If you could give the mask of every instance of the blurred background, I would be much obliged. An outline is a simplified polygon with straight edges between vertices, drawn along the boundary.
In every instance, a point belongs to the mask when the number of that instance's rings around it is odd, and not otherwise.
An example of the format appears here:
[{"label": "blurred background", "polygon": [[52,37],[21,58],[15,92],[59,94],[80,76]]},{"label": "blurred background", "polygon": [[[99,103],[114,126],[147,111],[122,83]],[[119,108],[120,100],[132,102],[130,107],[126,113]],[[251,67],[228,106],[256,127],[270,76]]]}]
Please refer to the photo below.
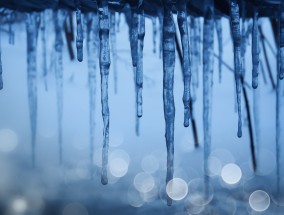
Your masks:
[{"label": "blurred background", "polygon": [[[276,97],[268,78],[260,73],[257,91],[259,116],[258,120],[259,136],[256,146],[257,170],[253,173],[247,118],[244,101],[242,99],[243,117],[243,138],[237,138],[237,120],[234,75],[227,67],[223,66],[222,80],[219,84],[218,59],[214,58],[214,75],[212,121],[212,147],[209,159],[210,181],[207,187],[207,195],[204,196],[203,170],[202,75],[202,64],[199,65],[199,84],[194,105],[194,112],[199,142],[199,147],[195,149],[192,129],[183,127],[183,85],[181,67],[176,51],[174,94],[176,111],[175,131],[174,188],[169,195],[174,201],[172,207],[166,206],[166,160],[165,125],[162,95],[163,73],[162,60],[159,56],[160,34],[155,35],[157,53],[153,53],[153,19],[146,16],[146,32],[144,45],[144,67],[143,116],[140,120],[140,136],[135,135],[135,89],[129,39],[129,28],[124,15],[120,15],[119,31],[116,32],[117,47],[117,93],[114,92],[114,68],[111,64],[109,84],[110,132],[109,165],[109,185],[102,185],[100,181],[103,134],[103,125],[101,113],[99,64],[97,58],[96,85],[94,165],[90,169],[89,154],[89,97],[86,40],[84,38],[84,62],[71,61],[64,40],[63,67],[63,164],[59,165],[56,86],[54,70],[54,30],[52,25],[46,25],[48,74],[47,78],[48,90],[45,89],[42,67],[42,42],[39,35],[37,46],[38,104],[36,146],[36,164],[33,170],[31,162],[31,139],[28,103],[27,80],[26,26],[24,18],[13,24],[14,44],[9,44],[9,24],[1,24],[1,35],[2,61],[4,88],[0,92],[0,214],[11,215],[37,214],[52,215],[123,214],[272,214],[283,214],[284,198],[277,196],[276,151],[275,143]],[[224,61],[233,69],[233,48],[231,40],[229,19],[222,18]],[[268,40],[272,42],[272,49],[267,50],[274,80],[276,81],[276,56],[272,53],[277,51],[269,19],[264,18],[259,19]],[[251,44],[249,39],[246,55],[246,82],[251,84]],[[253,113],[253,89],[247,89],[252,115]],[[217,36],[215,31],[214,52],[218,54]],[[264,63],[264,57],[262,49],[259,57]],[[284,161],[281,154],[279,165]],[[201,27],[204,21],[200,17]],[[262,68],[267,71],[266,65]],[[282,174],[279,181],[283,180]],[[75,12],[73,18],[75,24]]]}]

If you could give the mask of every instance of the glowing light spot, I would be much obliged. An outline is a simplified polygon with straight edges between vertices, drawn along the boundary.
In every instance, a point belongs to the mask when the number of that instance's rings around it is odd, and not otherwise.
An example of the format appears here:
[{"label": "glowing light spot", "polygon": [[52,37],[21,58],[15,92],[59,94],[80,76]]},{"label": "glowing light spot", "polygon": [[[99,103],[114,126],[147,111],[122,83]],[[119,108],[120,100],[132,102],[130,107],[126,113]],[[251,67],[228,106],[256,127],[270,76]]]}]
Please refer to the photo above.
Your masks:
[{"label": "glowing light spot", "polygon": [[17,135],[13,130],[9,129],[1,129],[0,132],[0,152],[4,152],[7,153],[12,151],[17,147],[18,143],[18,139]]},{"label": "glowing light spot", "polygon": [[204,206],[210,203],[213,198],[214,194],[214,192],[213,187],[209,181],[206,182],[206,185],[204,179],[199,178],[191,180],[188,184],[188,193],[189,197],[188,197],[191,203],[197,206]]},{"label": "glowing light spot", "polygon": [[174,178],[170,181],[169,181],[166,187],[166,191],[168,195],[171,199],[176,200],[178,201],[184,199],[188,192],[188,187],[186,182],[183,179],[179,178]]},{"label": "glowing light spot", "polygon": [[233,185],[239,182],[242,176],[242,172],[239,166],[233,163],[230,163],[226,165],[222,168],[221,174],[222,180],[226,183],[230,185]]},{"label": "glowing light spot", "polygon": [[78,203],[71,203],[66,206],[65,207],[63,210],[63,215],[88,215],[88,211],[82,204]]},{"label": "glowing light spot", "polygon": [[134,186],[138,191],[142,193],[146,193],[150,191],[154,188],[155,184],[154,178],[149,174],[144,172],[137,174],[134,179]]},{"label": "glowing light spot", "polygon": [[12,201],[12,206],[11,204],[12,209],[15,213],[20,214],[25,213],[28,208],[28,205],[26,200],[22,198],[17,198]]},{"label": "glowing light spot", "polygon": [[114,158],[109,161],[109,163],[110,173],[115,177],[123,177],[128,171],[128,164],[124,159],[120,158]]},{"label": "glowing light spot", "polygon": [[270,198],[268,194],[264,191],[260,190],[256,190],[250,195],[249,200],[249,204],[251,208],[255,211],[259,212],[263,212],[263,211],[267,210],[270,205]]},{"label": "glowing light spot", "polygon": [[149,156],[146,156],[142,159],[141,166],[144,171],[148,173],[152,173],[156,172],[159,168],[159,161],[156,157],[152,155],[147,155]]}]

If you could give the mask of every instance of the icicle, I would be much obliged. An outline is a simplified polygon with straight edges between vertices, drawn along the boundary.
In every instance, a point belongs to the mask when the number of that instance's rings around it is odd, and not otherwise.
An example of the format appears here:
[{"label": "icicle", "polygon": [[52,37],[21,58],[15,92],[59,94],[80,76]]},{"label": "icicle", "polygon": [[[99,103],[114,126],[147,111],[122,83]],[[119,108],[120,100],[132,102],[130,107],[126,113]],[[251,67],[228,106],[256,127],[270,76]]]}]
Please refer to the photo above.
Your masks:
[{"label": "icicle", "polygon": [[[259,88],[253,91],[253,112],[254,122],[255,140],[256,148],[257,160],[258,158],[259,159],[259,148],[260,150],[259,139],[260,132],[259,111]],[[258,162],[259,164],[259,160],[258,160]]]},{"label": "icicle", "polygon": [[215,19],[216,29],[218,41],[219,58],[219,66],[218,64],[219,70],[219,83],[221,83],[222,77],[222,67],[223,51],[223,43],[222,32],[221,17],[219,17]]},{"label": "icicle", "polygon": [[[247,29],[247,23],[245,17],[242,17],[242,20],[241,25],[242,23],[241,30],[241,38],[242,41],[241,46],[241,59],[242,71],[241,73],[242,77],[245,77],[246,69],[246,57],[245,59],[246,52],[248,41],[248,37],[246,27]],[[235,112],[237,112],[237,106],[238,108],[237,101],[237,97],[235,93],[235,101],[236,103]],[[242,16],[244,16],[244,9],[241,11],[243,12]]]},{"label": "icicle", "polygon": [[13,23],[11,22],[15,21],[12,19],[16,18],[13,16],[15,15],[14,12],[11,12],[9,16],[9,32],[8,30],[9,34],[9,43],[10,45],[14,45],[14,35],[15,35],[12,25]]},{"label": "icicle", "polygon": [[59,155],[59,162],[61,166],[63,159],[63,148],[62,133],[63,105],[63,66],[62,61],[63,39],[62,35],[63,23],[63,18],[61,12],[57,10],[55,10],[53,16],[54,25],[55,31],[55,42],[54,46],[55,52],[55,69],[56,87],[57,99],[58,129],[58,133]]},{"label": "icicle", "polygon": [[214,58],[214,12],[213,5],[208,4],[206,8],[204,20],[203,33],[203,118],[204,140],[204,164],[205,178],[206,180],[209,173],[208,165],[209,167],[209,160],[208,160],[210,152],[211,144],[211,136],[212,130],[211,126],[212,110],[213,83]]},{"label": "icicle", "polygon": [[144,11],[141,7],[143,6],[140,6],[138,14],[138,42],[137,61],[136,80],[137,96],[136,94],[137,110],[137,116],[140,117],[142,116],[142,99],[143,79],[143,49],[144,45],[145,27],[145,20]]},{"label": "icicle", "polygon": [[198,50],[197,48],[198,52],[197,51],[198,55],[198,61],[201,66],[202,61],[201,58],[202,50],[201,52],[202,48],[202,34],[201,23],[200,18],[196,18],[196,40],[198,44],[197,43],[198,47]]},{"label": "icicle", "polygon": [[118,13],[118,17],[116,22],[116,26],[117,32],[121,31],[119,30],[120,28],[121,14],[121,13]]},{"label": "icicle", "polygon": [[[175,108],[173,90],[174,78],[175,56],[175,26],[173,18],[172,10],[172,6],[169,0],[163,0],[164,7],[163,30],[163,91],[164,113],[166,126],[166,130],[165,134],[167,149],[167,172],[166,183],[168,183],[173,177],[174,153],[174,130],[175,112]],[[167,202],[168,206],[172,204],[172,201],[170,197],[168,197]]]},{"label": "icicle", "polygon": [[241,99],[241,92],[242,88],[241,77],[242,72],[241,59],[241,42],[240,25],[239,8],[238,4],[236,0],[232,0],[230,9],[231,23],[232,32],[234,47],[234,61],[235,69],[234,67],[235,72],[236,92],[237,96],[238,112],[238,131],[237,136],[240,137],[242,136],[242,126]]},{"label": "icicle", "polygon": [[191,62],[192,74],[192,94],[191,99],[194,101],[196,101],[196,93],[199,83],[199,60],[198,48],[197,35],[198,34],[197,29],[197,18],[193,17],[191,17],[190,20],[190,41],[191,49],[190,47],[191,54],[191,58],[192,58]]},{"label": "icicle", "polygon": [[110,15],[110,25],[111,23],[110,32],[110,36],[112,52],[113,72],[114,76],[114,91],[116,95],[117,93],[117,58],[116,41],[116,27],[115,12],[111,12]]},{"label": "icicle", "polygon": [[283,20],[284,13],[283,10],[284,4],[283,2],[280,6],[279,10],[278,31],[278,43],[277,64],[278,68],[277,69],[278,76],[276,88],[276,163],[277,185],[277,195],[278,199],[283,198],[283,188],[284,184],[281,180],[281,176],[284,174],[281,172],[281,168],[282,170],[281,164],[283,160],[281,153],[283,150],[282,146],[283,142],[284,134],[284,123],[283,125],[284,113],[283,109],[284,103],[284,81],[280,80],[282,69],[283,71],[283,53],[282,51],[284,47],[283,41],[284,43]]},{"label": "icicle", "polygon": [[152,20],[153,32],[153,53],[156,53],[156,44],[157,30],[157,26],[156,17],[152,17],[151,20]]},{"label": "icicle", "polygon": [[137,63],[138,57],[138,23],[138,15],[137,10],[133,8],[132,11],[131,29],[130,30],[131,33],[130,38],[131,54],[132,60],[132,64],[134,68],[135,74],[136,72]]},{"label": "icicle", "polygon": [[[284,133],[284,126],[283,122],[284,116],[284,108],[283,110],[284,102],[284,83],[282,80],[278,79],[277,78],[276,97],[276,158],[277,166],[276,170],[277,174],[277,186],[278,198],[283,198],[283,191],[282,193],[284,184],[281,180],[282,174],[284,173],[280,170],[284,168],[281,166],[283,159],[281,152],[283,152],[283,146],[282,148],[283,143]],[[279,49],[278,56],[278,73],[280,73],[281,59],[280,61],[281,54],[280,56],[280,51]]]},{"label": "icicle", "polygon": [[94,147],[95,137],[95,114],[96,86],[96,60],[98,56],[98,48],[99,50],[98,43],[98,14],[96,13],[90,12],[86,14],[87,37],[87,43],[88,65],[88,75],[89,97],[89,103],[90,113],[89,118],[90,128],[89,126],[90,132],[90,161],[91,167],[93,164]]},{"label": "icicle", "polygon": [[27,38],[27,79],[29,107],[30,117],[31,128],[32,150],[32,164],[34,168],[35,166],[35,150],[36,138],[37,116],[37,67],[36,69],[37,63],[37,41],[38,31],[40,23],[40,17],[38,13],[37,12],[34,12],[27,14],[26,24]]},{"label": "icicle", "polygon": [[45,89],[46,91],[48,90],[47,81],[47,75],[48,71],[47,67],[47,63],[46,46],[46,23],[45,12],[44,10],[41,14],[41,33],[42,49],[42,68],[44,81],[45,85]]},{"label": "icicle", "polygon": [[103,147],[102,164],[102,168],[101,183],[105,185],[108,183],[107,171],[108,165],[108,158],[109,136],[109,117],[108,94],[108,80],[110,64],[110,59],[109,36],[109,21],[108,0],[100,0],[99,17],[99,25],[100,47],[100,59],[99,57],[100,63],[101,85],[101,95],[102,113],[104,126],[103,133],[104,137],[103,138]]},{"label": "icicle", "polygon": [[159,24],[160,38],[159,53],[159,58],[163,57],[162,56],[163,48],[163,16],[162,11],[160,11],[158,12]]},{"label": "icicle", "polygon": [[187,127],[189,126],[190,112],[190,93],[191,73],[191,64],[190,59],[188,31],[187,20],[187,9],[186,0],[179,0],[178,3],[178,14],[177,16],[179,29],[181,37],[182,45],[183,56],[182,67],[183,72],[184,90],[183,96],[184,110],[184,126]]},{"label": "icicle", "polygon": [[77,53],[77,60],[80,62],[84,61],[83,60],[83,30],[81,18],[81,10],[79,8],[79,4],[78,4],[76,12],[77,29],[76,43]]},{"label": "icicle", "polygon": [[280,68],[279,75],[278,75],[281,80],[284,78],[284,2],[282,1],[280,5],[280,12],[279,16],[280,22],[280,30],[279,28],[280,32]]},{"label": "icicle", "polygon": [[252,33],[252,63],[253,67],[252,72],[252,86],[255,90],[258,86],[258,82],[259,64],[259,41],[258,22],[258,11],[256,7],[254,10],[253,26]]},{"label": "icicle", "polygon": [[[132,62],[134,74],[135,91],[135,95],[137,95],[137,89],[136,82],[137,70],[138,52],[138,16],[137,9],[133,8],[132,9],[132,14],[130,34],[130,40],[131,52]],[[136,112],[135,116],[136,120],[135,119],[136,127],[135,125],[136,135],[139,136],[139,127],[140,129],[139,122],[140,122]],[[136,110],[138,109],[137,104],[137,102],[136,101],[135,104]],[[136,100],[137,101],[137,97]]]},{"label": "icicle", "polygon": [[1,58],[2,53],[1,38],[2,37],[1,34],[2,30],[1,29],[1,23],[0,26],[0,90],[4,89],[3,88],[3,80],[2,75],[3,71],[2,64],[2,56]]}]

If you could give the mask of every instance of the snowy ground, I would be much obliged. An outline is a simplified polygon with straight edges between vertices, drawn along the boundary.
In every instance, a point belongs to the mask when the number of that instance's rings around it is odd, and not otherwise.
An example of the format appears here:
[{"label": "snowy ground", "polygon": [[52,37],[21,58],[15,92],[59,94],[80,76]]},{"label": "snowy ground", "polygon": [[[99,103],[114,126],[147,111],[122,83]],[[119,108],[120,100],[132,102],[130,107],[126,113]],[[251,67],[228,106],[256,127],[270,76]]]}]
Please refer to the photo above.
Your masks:
[{"label": "snowy ground", "polygon": [[[237,113],[235,112],[234,79],[233,73],[223,67],[223,75],[222,84],[218,83],[218,65],[215,59],[212,135],[211,177],[209,195],[211,201],[198,204],[198,197],[203,187],[201,180],[203,176],[202,71],[200,66],[199,79],[200,83],[195,110],[200,145],[199,149],[194,149],[191,127],[183,128],[183,105],[182,100],[183,88],[180,63],[176,57],[175,84],[174,90],[176,111],[175,130],[175,176],[190,184],[184,200],[174,202],[172,207],[166,206],[164,190],[166,171],[166,147],[165,143],[162,92],[162,62],[158,54],[152,53],[152,24],[150,19],[146,19],[146,27],[144,64],[143,117],[140,122],[141,133],[138,138],[135,134],[135,95],[128,37],[128,27],[123,17],[117,39],[118,59],[117,63],[118,77],[118,94],[114,94],[114,80],[112,70],[109,78],[110,134],[110,154],[130,164],[123,168],[114,161],[110,171],[115,175],[125,175],[120,178],[111,176],[109,185],[101,186],[100,179],[102,132],[102,125],[100,96],[99,71],[97,71],[96,136],[95,159],[95,176],[90,180],[88,143],[89,133],[89,101],[87,75],[86,50],[83,63],[70,62],[66,46],[64,46],[64,96],[63,137],[64,141],[63,166],[59,167],[58,152],[56,94],[54,72],[51,70],[48,76],[48,91],[45,92],[41,69],[41,40],[38,47],[38,121],[36,155],[36,170],[30,170],[30,129],[27,94],[26,55],[26,35],[24,23],[15,25],[15,46],[8,45],[8,36],[4,33],[1,39],[4,88],[0,93],[0,129],[11,129],[18,139],[17,144],[6,152],[0,150],[0,214],[76,214],[188,214],[251,214],[283,214],[284,208],[277,205],[275,200],[276,176],[275,141],[275,93],[269,83],[265,86],[261,74],[259,87],[260,99],[259,109],[260,141],[258,147],[258,164],[257,177],[252,173],[247,122],[243,124],[243,138],[237,139]],[[233,67],[232,45],[230,41],[228,20],[222,20],[224,44],[224,61]],[[251,58],[249,45],[246,56],[247,68],[246,82],[251,83]],[[223,167],[229,163],[236,164],[242,171],[229,169],[227,174]],[[48,39],[48,53],[51,53],[54,34],[50,31]],[[270,27],[266,20],[262,20],[268,37],[272,39]],[[276,80],[276,68],[274,56],[269,52],[270,59]],[[255,197],[250,195],[257,190],[262,190],[269,194],[269,198],[261,193]],[[251,108],[252,111],[253,91],[248,90]],[[143,199],[135,187],[142,186]],[[215,50],[217,50],[217,39],[215,34]],[[186,188],[181,187],[180,196]],[[157,36],[157,51],[159,43]],[[242,101],[244,114],[244,102]],[[228,184],[238,182],[234,185]],[[73,213],[67,211],[72,209]],[[137,180],[142,182],[137,184]]]}]

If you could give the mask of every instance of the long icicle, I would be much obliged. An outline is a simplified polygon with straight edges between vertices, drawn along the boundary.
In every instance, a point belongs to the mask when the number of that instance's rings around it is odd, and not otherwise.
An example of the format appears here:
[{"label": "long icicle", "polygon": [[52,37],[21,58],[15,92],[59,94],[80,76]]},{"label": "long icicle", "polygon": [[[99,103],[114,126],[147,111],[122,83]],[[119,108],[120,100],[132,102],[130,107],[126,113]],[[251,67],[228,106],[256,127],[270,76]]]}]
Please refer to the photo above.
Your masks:
[{"label": "long icicle", "polygon": [[107,170],[108,168],[108,159],[109,137],[109,116],[108,93],[108,80],[110,64],[110,59],[109,36],[109,19],[108,0],[100,0],[99,16],[99,26],[100,48],[100,56],[99,61],[100,65],[101,85],[101,95],[102,113],[103,121],[104,125],[103,132],[102,167],[101,183],[105,186],[108,182]]},{"label": "long icicle", "polygon": [[222,67],[223,51],[223,43],[222,30],[222,26],[221,17],[217,17],[215,20],[217,36],[218,40],[218,44],[219,58],[219,62],[218,66],[219,72],[219,83],[221,83],[222,77]]},{"label": "long icicle", "polygon": [[253,23],[252,34],[252,67],[253,65],[252,72],[252,86],[255,90],[258,86],[258,82],[259,64],[259,53],[260,53],[259,49],[259,45],[260,39],[259,41],[258,23],[258,10],[255,6],[254,11]]},{"label": "long icicle", "polygon": [[232,32],[234,47],[234,65],[235,77],[236,87],[238,115],[238,129],[237,136],[240,137],[242,136],[242,124],[241,97],[242,86],[241,79],[242,72],[241,59],[241,43],[240,24],[239,5],[238,6],[237,0],[232,0],[231,3],[230,8],[231,24]]},{"label": "long icicle", "polygon": [[[89,125],[90,138],[89,143],[90,141],[90,161],[91,169],[92,171],[93,161],[94,150],[95,136],[95,114],[96,102],[95,104],[96,98],[96,78],[96,70],[97,72],[96,60],[98,56],[98,31],[98,14],[93,12],[90,12],[86,14],[87,37],[87,43],[88,65],[88,75],[89,97],[89,109],[90,107],[89,114],[89,121],[90,127]],[[91,170],[91,178],[93,174]]]},{"label": "long icicle", "polygon": [[0,90],[4,89],[3,88],[3,79],[2,75],[3,71],[2,64],[2,53],[1,38],[2,36],[1,31],[2,33],[1,27],[1,23],[0,26]]},{"label": "long icicle", "polygon": [[253,90],[253,110],[254,128],[255,139],[256,151],[256,157],[259,164],[259,160],[260,144],[259,146],[260,142],[259,140],[260,135],[260,131],[259,112],[259,103],[260,89],[258,88]]},{"label": "long icicle", "polygon": [[190,93],[191,73],[191,66],[190,57],[188,29],[187,20],[187,1],[185,0],[179,0],[178,3],[178,14],[177,16],[179,29],[181,37],[182,45],[183,57],[182,66],[183,74],[184,90],[183,94],[184,112],[184,126],[187,127],[189,126],[190,112],[190,97],[191,97]]},{"label": "long icicle", "polygon": [[162,58],[163,46],[163,15],[162,11],[159,10],[158,12],[159,28],[160,43],[159,44],[159,58]]},{"label": "long icicle", "polygon": [[116,22],[115,13],[113,10],[110,14],[110,37],[112,53],[112,66],[113,70],[114,84],[114,93],[117,94],[117,79],[118,81],[117,72],[117,56],[116,39]]},{"label": "long icicle", "polygon": [[152,20],[153,32],[153,37],[152,35],[153,41],[153,53],[156,53],[156,44],[157,30],[157,24],[156,17],[152,17],[151,20]]},{"label": "long icicle", "polygon": [[[164,113],[165,121],[166,125],[165,134],[167,149],[167,172],[166,183],[173,179],[174,151],[174,130],[175,112],[175,108],[173,90],[174,78],[175,56],[175,30],[176,32],[172,11],[172,6],[171,1],[167,0],[163,0],[164,7],[163,30],[163,93]],[[172,199],[168,196],[167,200],[167,204],[170,205],[172,204]]]},{"label": "long icicle", "polygon": [[55,67],[56,89],[57,99],[58,129],[58,133],[59,155],[59,161],[60,165],[62,164],[63,160],[63,147],[62,132],[63,124],[62,126],[63,112],[63,66],[62,62],[63,40],[62,34],[63,24],[63,19],[61,11],[55,10],[53,16],[54,25],[55,31],[55,47],[54,45],[55,51]]},{"label": "long icicle", "polygon": [[190,43],[191,49],[190,47],[191,54],[191,58],[192,78],[192,82],[191,80],[192,87],[191,94],[192,94],[191,98],[193,102],[195,102],[197,97],[196,96],[198,85],[199,84],[198,70],[199,65],[198,60],[198,48],[196,40],[197,36],[196,24],[197,18],[191,16],[190,21]]},{"label": "long icicle", "polygon": [[284,15],[283,8],[283,4],[281,4],[279,10],[278,31],[278,43],[277,64],[277,70],[278,76],[276,88],[276,163],[277,185],[277,197],[279,198],[283,198],[283,191],[283,183],[281,180],[281,175],[283,174],[281,171],[282,167],[281,166],[281,160],[283,160],[281,153],[284,150],[281,146],[283,142],[284,132],[283,122],[284,116],[283,106],[284,104],[284,82],[280,79],[281,69],[283,69],[282,59],[281,52],[281,45],[283,45],[282,41],[283,43],[284,32],[282,31],[283,27],[283,21],[282,16]]},{"label": "long icicle", "polygon": [[9,17],[9,27],[8,31],[9,35],[9,43],[10,45],[14,45],[15,31],[14,33],[13,26],[13,22],[15,18],[15,12],[10,12]]},{"label": "long icicle", "polygon": [[202,62],[201,56],[202,52],[202,50],[201,52],[202,48],[202,36],[201,21],[199,17],[196,17],[196,39],[198,47],[198,60],[200,66]]},{"label": "long icicle", "polygon": [[[137,94],[136,77],[137,73],[137,69],[138,53],[138,17],[137,8],[133,7],[132,6],[131,13],[131,19],[130,38],[131,53],[133,69],[134,74],[135,92],[135,97]],[[140,123],[139,118],[137,115],[137,113],[135,113],[135,127],[136,135],[139,136],[140,134]],[[137,102],[135,102],[135,108],[137,111]]]},{"label": "long icicle", "polygon": [[77,53],[77,60],[80,62],[84,61],[83,60],[83,31],[81,15],[80,5],[79,0],[76,1],[77,7],[76,13],[77,29],[76,43]]},{"label": "long icicle", "polygon": [[30,119],[31,126],[32,152],[32,166],[35,167],[35,152],[36,138],[37,116],[37,41],[38,33],[40,22],[40,16],[37,12],[33,12],[28,14],[27,15],[26,23],[27,39],[27,80],[29,105]]},{"label": "long icicle", "polygon": [[[280,170],[284,168],[281,165],[283,158],[280,157],[284,155],[280,153],[283,152],[282,144],[283,144],[284,130],[283,122],[284,116],[283,106],[284,104],[284,83],[282,80],[278,79],[277,78],[276,97],[276,164],[277,184],[277,188],[278,192],[283,192],[283,183],[281,180],[281,175],[284,173]],[[280,73],[280,64],[281,64],[280,60],[280,56],[278,56],[278,73]],[[282,193],[278,193],[279,196]],[[281,53],[277,54],[280,55],[280,54]]]},{"label": "long icicle", "polygon": [[279,20],[280,18],[280,30],[279,28],[280,33],[279,38],[280,36],[280,48],[279,46],[280,54],[280,68],[278,76],[281,81],[284,77],[284,2],[282,1],[280,5]]},{"label": "long icicle", "polygon": [[137,115],[138,117],[142,117],[142,111],[143,113],[142,106],[143,101],[142,99],[143,79],[143,49],[144,45],[145,27],[145,17],[144,13],[143,6],[140,5],[140,7],[138,10],[138,46],[137,61],[136,80],[136,94],[137,92],[136,99]]},{"label": "long icicle", "polygon": [[46,43],[46,14],[44,10],[41,14],[41,32],[42,50],[42,67],[44,81],[45,87],[46,92],[48,90],[47,79],[47,72],[48,74],[47,64]]},{"label": "long icicle", "polygon": [[205,12],[203,32],[203,119],[204,141],[204,162],[205,182],[207,182],[209,173],[209,160],[208,160],[211,148],[211,137],[212,129],[211,125],[212,113],[212,107],[213,85],[213,81],[214,59],[214,8],[213,1],[209,0],[207,3]]}]

